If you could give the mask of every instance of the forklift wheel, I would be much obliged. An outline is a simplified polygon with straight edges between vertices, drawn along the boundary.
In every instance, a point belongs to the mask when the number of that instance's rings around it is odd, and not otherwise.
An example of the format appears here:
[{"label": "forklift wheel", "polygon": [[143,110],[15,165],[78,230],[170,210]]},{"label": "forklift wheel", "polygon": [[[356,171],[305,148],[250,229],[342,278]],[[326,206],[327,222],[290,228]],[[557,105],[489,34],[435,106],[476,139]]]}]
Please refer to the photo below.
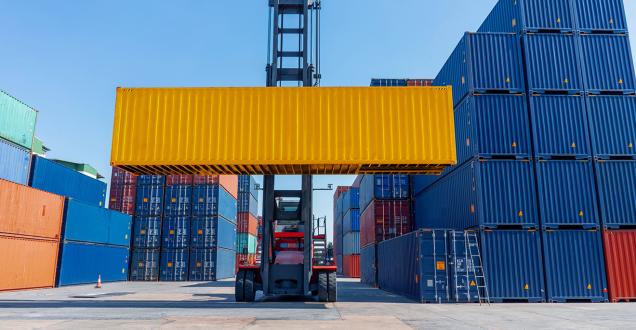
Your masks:
[{"label": "forklift wheel", "polygon": [[244,302],[246,297],[245,296],[244,286],[245,280],[245,272],[243,271],[239,271],[236,276],[235,289],[235,301],[238,302]]},{"label": "forklift wheel", "polygon": [[337,300],[337,276],[335,272],[332,272],[328,273],[328,290],[329,302],[336,302]]},{"label": "forklift wheel", "polygon": [[318,274],[318,287],[319,285],[318,293],[318,297],[320,302],[329,302],[329,288],[328,277],[329,279],[328,273],[324,272],[322,272]]},{"label": "forklift wheel", "polygon": [[254,302],[255,300],[255,292],[256,294],[255,285],[255,272],[251,271],[247,271],[243,273],[245,273],[244,286],[243,295],[244,293],[244,301],[249,302]]}]

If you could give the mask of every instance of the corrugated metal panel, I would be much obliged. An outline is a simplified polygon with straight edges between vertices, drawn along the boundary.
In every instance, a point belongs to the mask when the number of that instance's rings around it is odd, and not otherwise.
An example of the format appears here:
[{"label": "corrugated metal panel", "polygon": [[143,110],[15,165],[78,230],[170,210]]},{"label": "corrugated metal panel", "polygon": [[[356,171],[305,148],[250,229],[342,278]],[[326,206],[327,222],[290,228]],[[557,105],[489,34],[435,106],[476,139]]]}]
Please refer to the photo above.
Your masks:
[{"label": "corrugated metal panel", "polygon": [[0,235],[0,250],[3,256],[3,265],[0,269],[0,291],[39,288],[49,288],[55,285],[56,270],[59,247],[59,242],[56,240],[49,240],[26,238],[22,238],[6,235]]},{"label": "corrugated metal panel", "polygon": [[236,225],[221,217],[195,217],[191,219],[191,246],[194,248],[215,248],[219,247],[232,250],[236,250]]},{"label": "corrugated metal panel", "polygon": [[63,227],[62,239],[69,241],[74,241],[130,247],[132,218],[130,216],[114,211],[89,205],[84,203],[72,200],[66,200],[64,219]]},{"label": "corrugated metal panel", "polygon": [[237,198],[238,206],[238,212],[248,212],[255,216],[258,215],[258,200],[255,196],[250,193],[243,192],[238,194],[238,200]]},{"label": "corrugated metal panel", "polygon": [[634,75],[634,67],[633,63],[629,37],[626,35],[580,35],[582,53],[581,55],[585,80],[585,89],[592,92],[621,92],[634,93],[636,86]]},{"label": "corrugated metal panel", "polygon": [[537,178],[541,223],[544,228],[555,228],[560,226],[579,225],[589,228],[597,228],[600,224],[593,166],[592,161],[588,160],[577,161],[571,160],[554,160],[550,161],[536,161]]},{"label": "corrugated metal panel", "polygon": [[30,179],[30,186],[39,189],[78,200],[95,206],[104,207],[106,196],[106,183],[89,177],[50,160],[36,156],[35,155],[32,159],[32,167]]},{"label": "corrugated metal panel", "polygon": [[343,233],[345,234],[351,232],[359,232],[360,230],[360,213],[359,209],[355,208],[357,209],[352,209],[348,210],[345,214],[343,218]]},{"label": "corrugated metal panel", "polygon": [[236,252],[231,250],[221,249],[193,249],[190,253],[190,268],[189,281],[214,281],[233,277],[235,273]]},{"label": "corrugated metal panel", "polygon": [[541,157],[558,155],[559,156],[567,155],[581,157],[590,157],[592,153],[590,142],[588,118],[584,97],[580,96],[546,95],[534,95],[529,97],[530,108],[532,120],[535,155]]},{"label": "corrugated metal panel", "polygon": [[238,191],[239,193],[243,192],[244,193],[249,193],[256,198],[258,197],[258,192],[256,188],[256,182],[253,176],[249,175],[239,175],[238,178],[238,186],[239,184]]},{"label": "corrugated metal panel", "polygon": [[343,194],[343,205],[342,212],[345,213],[347,212],[351,209],[358,209],[360,204],[359,200],[359,188],[351,187],[349,190],[344,193]]},{"label": "corrugated metal panel", "polygon": [[189,254],[189,249],[162,249],[161,251],[160,268],[160,275],[159,277],[160,281],[188,281]]},{"label": "corrugated metal panel", "polygon": [[253,236],[258,236],[258,221],[255,216],[247,212],[238,212],[237,215],[237,232],[245,233],[249,233]]},{"label": "corrugated metal panel", "polygon": [[255,254],[257,250],[257,237],[246,233],[236,233],[236,251],[242,254]]},{"label": "corrugated metal panel", "polygon": [[587,106],[590,118],[590,123],[592,135],[592,142],[595,156],[605,157],[610,156],[636,156],[636,97],[632,96],[591,96],[587,98]]},{"label": "corrugated metal panel", "polygon": [[343,274],[343,256],[342,254],[338,254],[337,256],[336,254],[336,259],[337,273],[339,274]]},{"label": "corrugated metal panel", "polygon": [[120,169],[116,167],[113,167],[112,170],[111,181],[111,185],[136,185],[137,183],[137,176],[133,174]]},{"label": "corrugated metal panel", "polygon": [[343,233],[342,218],[340,217],[341,218],[336,218],[334,226],[335,226],[334,233],[334,238],[335,250],[337,255],[342,255],[343,253],[343,243],[342,239],[343,237]]},{"label": "corrugated metal panel", "polygon": [[360,254],[360,232],[349,232],[343,235],[343,254],[346,255]]},{"label": "corrugated metal panel", "polygon": [[636,161],[600,161],[595,162],[602,223],[605,227],[612,228],[636,225]]},{"label": "corrugated metal panel", "polygon": [[220,189],[219,185],[214,185],[210,186],[197,186],[193,187],[192,202],[192,215],[200,217],[203,216],[214,216],[219,215],[232,222],[236,222],[237,212],[237,200],[232,197],[228,192],[223,189]]},{"label": "corrugated metal panel", "polygon": [[[343,88],[176,88],[118,89],[117,94],[111,163],[126,170],[158,174],[338,174],[373,173],[391,171],[438,172],[455,161],[451,90],[446,87],[369,88],[347,87]],[[244,134],[246,125],[251,127],[250,134]],[[356,124],[354,118],[363,118],[363,122]],[[316,129],[305,129],[309,122]],[[148,148],[148,141],[154,141],[153,146]],[[378,134],[373,132],[392,132],[389,134]]]},{"label": "corrugated metal panel", "polygon": [[584,87],[583,83],[578,50],[577,37],[571,34],[527,34],[522,37],[522,42],[524,51],[525,67],[529,91],[541,93],[548,91],[566,91],[575,92],[582,91]]},{"label": "corrugated metal panel", "polygon": [[446,175],[446,173],[441,175],[415,175],[411,176],[412,185],[413,189],[412,195],[414,196],[418,194],[432,185]]},{"label": "corrugated metal panel", "polygon": [[413,86],[422,87],[433,86],[433,80],[431,79],[407,79],[407,86]]},{"label": "corrugated metal panel", "polygon": [[627,32],[627,26],[624,6],[622,0],[571,0],[574,7],[577,19],[577,29],[584,32]]},{"label": "corrugated metal panel", "polygon": [[24,185],[28,185],[28,179],[30,168],[30,162],[31,156],[29,151],[12,144],[4,140],[0,139],[0,179],[8,180],[17,183]]},{"label": "corrugated metal panel", "polygon": [[193,186],[176,185],[178,186],[168,186],[165,188],[164,199],[164,216],[188,216],[191,214],[192,202],[192,196]]},{"label": "corrugated metal panel", "polygon": [[412,225],[410,207],[410,201],[392,200],[374,200],[361,215],[360,220],[361,231],[360,246],[366,246],[373,243],[376,243],[403,235],[412,231]]},{"label": "corrugated metal panel", "polygon": [[421,230],[397,238],[382,242],[378,246],[378,283],[380,289],[404,296],[422,303],[435,303],[448,302],[450,298],[448,284],[447,250],[448,244],[446,230],[426,231]]},{"label": "corrugated metal panel", "polygon": [[170,175],[166,176],[166,186],[185,185],[193,185],[194,181],[194,176],[192,175]]},{"label": "corrugated metal panel", "polygon": [[538,302],[545,301],[545,290],[540,235],[537,231],[516,231],[500,230],[498,231],[483,231],[481,235],[482,251],[482,256],[490,297],[494,302],[504,302],[519,301]]},{"label": "corrugated metal panel", "polygon": [[133,244],[133,248],[146,248],[150,249],[155,248],[160,248],[161,244],[161,229],[162,219],[159,217],[134,217],[133,235],[134,239]]},{"label": "corrugated metal panel", "polygon": [[190,222],[191,218],[187,216],[167,216],[163,218],[162,227],[162,248],[173,249],[184,248],[188,248],[190,244]]},{"label": "corrugated metal panel", "polygon": [[570,0],[499,0],[494,8],[482,24],[478,31],[481,32],[536,32],[572,31],[575,26],[575,18],[570,4]]},{"label": "corrugated metal panel", "polygon": [[476,271],[475,266],[478,266],[476,258],[471,258],[468,250],[467,235],[464,231],[453,231],[451,230],[447,232],[449,244],[448,258],[449,278],[449,289],[452,302],[459,303],[468,303],[479,302],[479,294],[477,284],[479,281],[476,277]]},{"label": "corrugated metal panel", "polygon": [[130,215],[134,215],[135,213],[136,197],[137,193],[136,189],[137,185],[127,184],[122,185],[118,184],[111,184],[110,191],[110,195],[108,208],[112,210],[118,211]]},{"label": "corrugated metal panel", "polygon": [[61,246],[61,253],[58,271],[57,282],[57,286],[76,285],[81,284],[96,283],[99,276],[103,282],[124,281],[128,280],[129,258],[129,248],[126,247],[66,241]]},{"label": "corrugated metal panel", "polygon": [[361,248],[360,259],[360,266],[361,270],[360,275],[361,283],[374,287],[378,287],[377,275],[378,277],[377,260],[377,244],[372,244],[365,247]]},{"label": "corrugated metal panel", "polygon": [[605,257],[608,280],[610,302],[627,301],[633,301],[636,297],[636,230],[614,230],[603,232],[604,237]]},{"label": "corrugated metal panel", "polygon": [[582,299],[600,302],[608,300],[601,235],[600,231],[570,230],[558,230],[543,232],[544,257],[547,287],[547,296],[549,302],[564,302]]},{"label": "corrugated metal panel", "polygon": [[354,255],[343,255],[343,273],[345,277],[354,278],[360,278],[360,254]]},{"label": "corrugated metal panel", "polygon": [[37,111],[28,106],[4,92],[0,89],[0,137],[31,150],[33,145],[33,141],[37,116]]},{"label": "corrugated metal panel", "polygon": [[[377,175],[364,175],[361,181],[359,190],[360,192],[359,200],[360,210],[364,210],[374,200],[404,200],[410,198],[410,181],[408,175],[379,174]],[[346,211],[341,207],[343,213]]]},{"label": "corrugated metal panel", "polygon": [[405,87],[409,84],[408,83],[407,79],[372,79],[371,82],[370,86],[375,87]]},{"label": "corrugated metal panel", "polygon": [[453,100],[455,105],[459,104],[464,97],[471,93],[494,92],[492,91],[506,92],[511,91],[520,93],[525,91],[524,75],[523,71],[521,49],[518,35],[513,34],[497,33],[466,33],[445,64],[434,81],[435,86],[452,86]]},{"label": "corrugated metal panel", "polygon": [[135,209],[136,207],[135,216],[160,216],[163,214],[164,188],[163,186],[146,185],[138,185],[136,192],[137,192]]},{"label": "corrugated metal panel", "polygon": [[161,186],[165,186],[166,178],[165,176],[159,175],[139,175],[137,179],[137,184],[140,185],[148,185]]},{"label": "corrugated metal panel", "polygon": [[130,281],[155,281],[159,280],[160,253],[160,249],[134,249],[132,253],[130,272]]},{"label": "corrugated metal panel", "polygon": [[415,224],[416,228],[437,228],[464,229],[476,227],[497,228],[514,226],[528,228],[538,226],[539,222],[537,211],[536,191],[534,181],[534,171],[532,163],[528,161],[498,160],[473,160],[452,172],[424,191],[415,196],[414,206]]}]

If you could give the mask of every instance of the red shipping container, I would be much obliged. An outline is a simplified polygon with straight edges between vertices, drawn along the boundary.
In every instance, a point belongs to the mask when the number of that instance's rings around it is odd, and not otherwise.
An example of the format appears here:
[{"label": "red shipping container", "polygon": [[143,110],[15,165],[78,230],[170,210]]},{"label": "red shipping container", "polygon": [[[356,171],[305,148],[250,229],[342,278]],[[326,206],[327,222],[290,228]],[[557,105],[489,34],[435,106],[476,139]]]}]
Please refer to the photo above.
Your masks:
[{"label": "red shipping container", "polygon": [[251,213],[247,212],[238,212],[237,215],[237,233],[248,233],[254,236],[258,236],[258,222],[257,218],[252,215]]},{"label": "red shipping container", "polygon": [[137,176],[131,173],[113,166],[112,170],[111,181],[111,185],[136,185],[137,181]]},{"label": "red shipping container", "polygon": [[607,230],[603,232],[604,240],[606,269],[608,277],[609,297],[610,301],[614,302],[625,301],[632,301],[636,300],[636,230]]},{"label": "red shipping container", "polygon": [[343,255],[343,273],[345,277],[352,278],[360,278],[360,254],[354,255]]},{"label": "red shipping container", "polygon": [[397,237],[408,233],[412,231],[412,224],[410,212],[410,201],[406,200],[373,200],[360,216],[360,243],[362,248],[370,244],[379,242]]},{"label": "red shipping container", "polygon": [[219,175],[194,175],[193,178],[193,184],[196,185],[211,185],[218,184],[219,182]]},{"label": "red shipping container", "polygon": [[135,210],[136,192],[136,185],[111,185],[109,204],[109,209],[121,212],[130,215],[134,215]]},{"label": "red shipping container", "polygon": [[166,183],[168,186],[183,185],[192,185],[193,183],[193,176],[191,175],[168,175],[166,178]]},{"label": "red shipping container", "polygon": [[420,87],[434,86],[433,85],[433,80],[431,79],[408,79],[407,82],[407,86]]}]

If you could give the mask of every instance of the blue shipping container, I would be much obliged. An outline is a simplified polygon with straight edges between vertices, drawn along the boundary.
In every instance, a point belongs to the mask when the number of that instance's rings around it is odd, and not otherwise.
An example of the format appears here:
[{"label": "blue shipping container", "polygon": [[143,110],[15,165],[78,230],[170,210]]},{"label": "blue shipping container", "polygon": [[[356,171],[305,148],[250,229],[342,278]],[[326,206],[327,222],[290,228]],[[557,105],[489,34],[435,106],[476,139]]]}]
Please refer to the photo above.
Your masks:
[{"label": "blue shipping container", "polygon": [[372,287],[378,287],[377,278],[377,244],[372,244],[365,247],[361,248],[360,257],[360,277],[361,283],[365,284]]},{"label": "blue shipping container", "polygon": [[191,219],[191,248],[215,248],[219,247],[231,250],[236,250],[236,224],[232,223],[221,217],[195,217]]},{"label": "blue shipping container", "polygon": [[162,248],[172,249],[185,248],[189,247],[190,241],[190,222],[191,218],[186,216],[173,216],[171,217],[164,217],[162,225]]},{"label": "blue shipping container", "polygon": [[258,193],[256,185],[256,182],[253,176],[247,175],[239,175],[238,178],[238,193],[249,193],[256,198],[258,197]]},{"label": "blue shipping container", "polygon": [[590,33],[627,33],[627,25],[623,0],[571,0],[573,5],[576,16],[576,28],[580,31]]},{"label": "blue shipping container", "polygon": [[190,253],[190,270],[189,281],[214,281],[234,277],[235,273],[236,251],[219,248],[221,249],[192,249]]},{"label": "blue shipping container", "polygon": [[257,198],[253,195],[248,193],[239,193],[237,201],[238,207],[237,205],[238,212],[248,212],[255,216],[259,215],[258,214],[258,202]]},{"label": "blue shipping container", "polygon": [[133,249],[131,261],[130,274],[130,281],[159,281],[160,259],[160,249]]},{"label": "blue shipping container", "polygon": [[189,249],[162,249],[161,251],[160,268],[160,275],[159,277],[160,281],[188,281],[189,254]]},{"label": "blue shipping container", "polygon": [[532,120],[535,154],[538,157],[567,156],[573,156],[577,158],[584,158],[591,157],[592,152],[589,141],[590,141],[588,118],[584,97],[580,96],[548,95],[532,95],[529,99]]},{"label": "blue shipping container", "polygon": [[135,217],[133,229],[133,248],[145,248],[149,249],[156,248],[160,248],[161,244],[161,229],[162,219],[159,217]]},{"label": "blue shipping container", "polygon": [[478,258],[473,254],[472,259],[468,249],[467,239],[465,231],[452,231],[448,231],[449,251],[448,263],[449,273],[449,288],[451,300],[456,303],[466,303],[479,302],[478,281],[475,275],[476,273],[474,266],[478,262]]},{"label": "blue shipping container", "polygon": [[193,187],[192,200],[192,215],[199,217],[220,215],[230,221],[235,223],[237,218],[237,200],[224,189],[218,185],[206,185],[204,186],[197,186]]},{"label": "blue shipping container", "polygon": [[553,160],[549,161],[536,161],[537,181],[542,228],[556,228],[572,226],[580,226],[584,228],[598,228],[600,222],[598,214],[597,198],[592,160]]},{"label": "blue shipping container", "polygon": [[105,207],[106,191],[106,183],[92,178],[50,160],[35,155],[32,159],[32,165],[30,179],[30,186],[45,191],[74,199],[94,206]]},{"label": "blue shipping container", "polygon": [[524,52],[526,74],[528,86],[528,90],[532,93],[541,93],[553,91],[559,91],[573,93],[581,92],[584,88],[580,66],[580,57],[578,51],[577,37],[572,34],[527,34],[522,37],[522,41]]},{"label": "blue shipping container", "polygon": [[360,206],[359,208],[362,212],[374,199],[383,200],[388,200],[397,199],[402,200],[410,198],[410,181],[408,175],[399,175],[379,174],[377,175],[364,175],[361,181],[359,191],[359,200]]},{"label": "blue shipping container", "polygon": [[601,215],[601,223],[607,228],[613,228],[632,227],[636,225],[636,161],[599,161],[595,163],[596,169]]},{"label": "blue shipping container", "polygon": [[336,257],[336,259],[337,273],[341,275],[343,274],[343,255],[341,254],[337,254]]},{"label": "blue shipping container", "polygon": [[178,185],[174,186],[169,186],[165,188],[164,199],[164,216],[188,216],[191,214],[192,202],[192,193],[193,187],[191,186]]},{"label": "blue shipping container", "polygon": [[473,160],[458,168],[422,192],[415,196],[414,205],[415,224],[417,228],[447,228],[460,230],[477,227],[488,228],[533,228],[539,226],[533,165],[530,161],[496,160]]},{"label": "blue shipping container", "polygon": [[342,217],[340,217],[335,220],[334,239],[334,241],[336,253],[338,255],[343,255],[343,240],[342,242],[343,234],[343,224]]},{"label": "blue shipping container", "polygon": [[62,232],[62,239],[69,241],[75,241],[119,246],[130,247],[132,217],[122,213],[107,209],[90,205],[70,199],[65,200],[65,207]]},{"label": "blue shipping container", "polygon": [[498,33],[466,33],[445,64],[434,81],[434,86],[452,86],[454,104],[458,105],[467,94],[497,92],[506,93],[510,92],[517,93],[524,93],[525,87],[520,43],[518,36],[514,34]]},{"label": "blue shipping container", "polygon": [[448,282],[447,253],[448,242],[446,230],[419,230],[406,235],[379,243],[378,248],[378,283],[380,289],[407,297],[420,303],[441,303],[450,301]]},{"label": "blue shipping container", "polygon": [[372,79],[371,82],[370,86],[373,87],[406,87],[408,83],[407,79]]},{"label": "blue shipping container", "polygon": [[137,185],[142,186],[150,185],[157,186],[165,186],[166,181],[166,177],[165,176],[157,175],[141,175],[137,177]]},{"label": "blue shipping container", "polygon": [[607,286],[604,263],[604,257],[600,231],[594,230],[590,231],[582,230],[558,230],[543,232],[544,257],[547,287],[547,297],[549,302],[566,302],[583,301],[604,302],[608,301]]},{"label": "blue shipping container", "polygon": [[342,212],[345,213],[349,210],[352,209],[358,209],[359,207],[359,188],[351,187],[350,189],[342,194],[343,204]]},{"label": "blue shipping container", "polygon": [[634,68],[630,43],[629,36],[616,34],[612,35],[580,35],[581,56],[585,81],[585,86],[586,90],[592,93],[609,92],[633,94],[636,90],[636,84],[634,74]]},{"label": "blue shipping container", "polygon": [[349,232],[344,234],[343,239],[343,255],[353,255],[360,254],[360,232]]},{"label": "blue shipping container", "polygon": [[19,184],[26,185],[28,184],[28,179],[30,168],[30,160],[31,156],[29,151],[4,140],[0,138],[0,179],[8,180]]},{"label": "blue shipping container", "polygon": [[160,216],[163,214],[164,188],[163,186],[149,185],[138,185],[136,191],[135,214],[137,216]]},{"label": "blue shipping container", "polygon": [[570,0],[500,0],[482,24],[478,31],[481,32],[511,32],[515,33],[526,32],[564,32],[573,31],[575,26],[575,18],[571,7]]},{"label": "blue shipping container", "polygon": [[360,213],[359,209],[355,208],[357,209],[349,209],[343,218],[343,234],[345,234],[351,232],[359,232],[360,230]]},{"label": "blue shipping container", "polygon": [[415,175],[411,176],[412,195],[414,196],[427,189],[432,185],[438,181],[448,173],[443,173],[440,175]]},{"label": "blue shipping container", "polygon": [[545,302],[545,290],[540,235],[538,231],[496,230],[494,231],[482,231],[481,238],[482,260],[491,300],[495,302]]},{"label": "blue shipping container", "polygon": [[632,96],[591,96],[587,98],[587,106],[589,114],[594,155],[601,158],[609,158],[610,156],[629,157],[636,157],[636,97]]},{"label": "blue shipping container", "polygon": [[97,282],[100,275],[102,282],[125,281],[128,279],[129,257],[129,248],[127,247],[105,245],[80,242],[74,242],[66,241],[61,243],[61,256],[58,263],[57,286],[85,284],[89,283],[93,284]]}]

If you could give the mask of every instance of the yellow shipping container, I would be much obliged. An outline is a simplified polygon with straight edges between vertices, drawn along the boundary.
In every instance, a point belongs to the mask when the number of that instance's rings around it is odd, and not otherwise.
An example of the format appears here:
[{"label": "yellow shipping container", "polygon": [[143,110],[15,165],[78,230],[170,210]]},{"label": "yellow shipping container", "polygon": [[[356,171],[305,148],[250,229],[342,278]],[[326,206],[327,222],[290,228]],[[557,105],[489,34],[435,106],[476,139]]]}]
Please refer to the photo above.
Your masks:
[{"label": "yellow shipping container", "polygon": [[396,172],[407,173],[438,173],[456,161],[451,87],[420,87],[264,88],[119,88],[117,92],[111,161],[112,165],[139,174],[344,174]]}]

